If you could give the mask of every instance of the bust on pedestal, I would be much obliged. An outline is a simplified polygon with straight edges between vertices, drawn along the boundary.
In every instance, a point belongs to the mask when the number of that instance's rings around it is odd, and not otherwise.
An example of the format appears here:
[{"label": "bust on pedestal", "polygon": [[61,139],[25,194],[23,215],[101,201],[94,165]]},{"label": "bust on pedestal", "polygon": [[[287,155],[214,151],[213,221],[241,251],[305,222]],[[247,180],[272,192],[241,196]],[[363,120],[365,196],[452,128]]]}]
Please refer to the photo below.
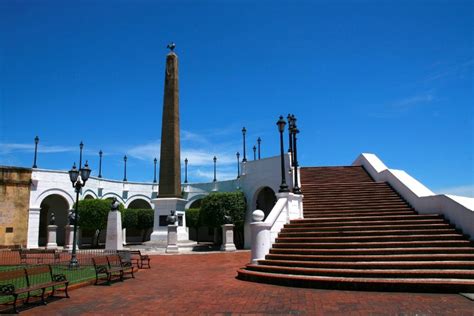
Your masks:
[{"label": "bust on pedestal", "polygon": [[57,247],[57,225],[55,225],[55,213],[53,212],[51,212],[50,223],[49,221],[48,230],[48,236],[46,248],[49,249],[56,249]]},{"label": "bust on pedestal", "polygon": [[174,210],[172,210],[167,218],[168,228],[167,242],[166,253],[178,253],[179,249],[177,244],[178,240],[177,228],[178,226],[176,225],[177,217]]},{"label": "bust on pedestal", "polygon": [[[70,210],[68,216],[69,224],[65,226],[65,242],[64,249],[71,250],[72,250],[73,246],[74,232],[74,226],[75,214],[74,210]],[[79,249],[78,244],[79,246],[79,238],[77,238],[76,241],[76,245],[77,249]],[[77,228],[79,233],[79,225]],[[78,219],[79,221],[79,216]]]},{"label": "bust on pedestal", "polygon": [[111,210],[108,215],[107,228],[106,242],[105,249],[110,250],[123,250],[122,231],[122,227],[121,214],[119,210],[119,203],[116,198],[114,198],[111,206]]}]

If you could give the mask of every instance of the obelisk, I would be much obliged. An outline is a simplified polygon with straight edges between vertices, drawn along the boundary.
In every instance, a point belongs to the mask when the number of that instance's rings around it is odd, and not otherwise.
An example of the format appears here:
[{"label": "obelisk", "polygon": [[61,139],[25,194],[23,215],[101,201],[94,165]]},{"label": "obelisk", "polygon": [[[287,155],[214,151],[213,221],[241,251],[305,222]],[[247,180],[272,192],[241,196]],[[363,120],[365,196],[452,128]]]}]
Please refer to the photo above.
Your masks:
[{"label": "obelisk", "polygon": [[161,143],[159,181],[158,197],[153,200],[155,210],[154,215],[154,228],[151,237],[151,241],[165,244],[167,241],[167,225],[166,218],[170,213],[171,210],[175,211],[179,219],[178,234],[178,240],[188,240],[188,234],[186,231],[184,211],[186,200],[182,199],[181,186],[180,145],[179,93],[178,58],[174,50],[175,46],[174,43],[167,45],[170,50],[166,58],[166,63],[164,89]]}]

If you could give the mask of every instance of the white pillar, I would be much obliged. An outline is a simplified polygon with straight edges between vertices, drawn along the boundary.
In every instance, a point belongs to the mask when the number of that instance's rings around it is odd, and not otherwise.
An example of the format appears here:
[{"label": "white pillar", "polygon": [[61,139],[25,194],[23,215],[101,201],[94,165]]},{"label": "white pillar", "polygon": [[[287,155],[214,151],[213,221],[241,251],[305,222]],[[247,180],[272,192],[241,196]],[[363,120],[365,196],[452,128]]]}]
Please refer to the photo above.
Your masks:
[{"label": "white pillar", "polygon": [[57,247],[57,225],[48,225],[48,236],[46,248],[49,249],[56,249]]},{"label": "white pillar", "polygon": [[39,231],[40,219],[40,212],[41,208],[37,208],[33,207],[29,209],[28,218],[28,231],[27,248],[38,248]]},{"label": "white pillar", "polygon": [[233,224],[225,224],[220,227],[222,227],[223,243],[222,241],[221,251],[236,251],[236,248],[234,242],[234,236],[233,232],[234,226]]},{"label": "white pillar", "polygon": [[178,226],[176,225],[168,225],[167,242],[166,253],[178,253],[179,251],[177,243],[178,239],[178,231],[177,233]]},{"label": "white pillar", "polygon": [[256,264],[258,260],[264,260],[267,253],[268,254],[271,247],[270,228],[271,228],[270,224],[262,222],[265,215],[263,211],[259,210],[255,210],[252,215],[253,222],[250,223],[251,237],[251,263]]},{"label": "white pillar", "polygon": [[122,228],[121,215],[120,211],[111,210],[108,215],[106,242],[105,249],[110,250],[123,250],[122,232]]}]

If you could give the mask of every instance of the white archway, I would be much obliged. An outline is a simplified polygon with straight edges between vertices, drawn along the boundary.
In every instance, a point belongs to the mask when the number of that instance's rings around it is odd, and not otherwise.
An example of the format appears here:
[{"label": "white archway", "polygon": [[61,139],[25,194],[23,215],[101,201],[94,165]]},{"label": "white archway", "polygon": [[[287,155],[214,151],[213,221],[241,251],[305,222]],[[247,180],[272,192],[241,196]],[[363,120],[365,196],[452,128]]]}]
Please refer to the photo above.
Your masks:
[{"label": "white archway", "polygon": [[139,194],[133,196],[128,199],[125,205],[125,208],[129,208],[130,205],[135,201],[140,201],[138,200],[145,201],[149,206],[149,207],[153,209],[153,204],[151,203],[151,199],[147,196]]}]

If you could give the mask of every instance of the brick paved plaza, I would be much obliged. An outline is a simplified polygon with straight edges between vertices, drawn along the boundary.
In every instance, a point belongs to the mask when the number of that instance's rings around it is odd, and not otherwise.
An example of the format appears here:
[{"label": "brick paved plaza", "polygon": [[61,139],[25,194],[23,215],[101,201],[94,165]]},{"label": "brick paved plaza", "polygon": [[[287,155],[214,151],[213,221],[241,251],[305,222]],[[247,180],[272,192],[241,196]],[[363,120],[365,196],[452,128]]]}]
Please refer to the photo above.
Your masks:
[{"label": "brick paved plaza", "polygon": [[71,291],[71,298],[52,301],[46,306],[36,306],[20,313],[26,315],[44,315],[61,314],[65,315],[86,314],[113,314],[117,315],[144,314],[164,314],[187,315],[214,314],[295,314],[320,315],[474,315],[474,302],[460,295],[448,294],[381,293],[371,292],[340,291],[294,288],[240,281],[235,278],[237,269],[247,263],[250,253],[246,251],[234,253],[215,253],[180,255],[160,255],[152,256],[152,270],[142,270],[136,274],[136,279],[129,279],[122,283],[118,282],[108,286],[88,286]]}]

